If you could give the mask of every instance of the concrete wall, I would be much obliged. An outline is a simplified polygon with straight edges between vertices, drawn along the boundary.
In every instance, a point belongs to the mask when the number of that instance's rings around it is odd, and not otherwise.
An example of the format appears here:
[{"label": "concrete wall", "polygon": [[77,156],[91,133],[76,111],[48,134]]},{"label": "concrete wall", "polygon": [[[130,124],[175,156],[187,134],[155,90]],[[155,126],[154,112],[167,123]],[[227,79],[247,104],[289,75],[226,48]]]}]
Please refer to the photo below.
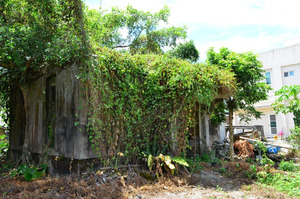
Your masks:
[{"label": "concrete wall", "polygon": [[[254,117],[250,123],[245,123],[247,122],[240,121],[238,114],[235,114],[234,120],[234,124],[237,125],[262,125],[264,129],[264,133],[266,137],[272,137],[278,133],[282,131],[284,136],[288,136],[290,134],[289,129],[294,128],[293,118],[292,114],[286,114],[288,115],[280,114],[276,115],[271,107],[267,107],[263,108],[259,108],[256,110],[263,112],[264,116],[263,114],[260,119],[255,119]],[[270,115],[275,115],[276,121],[276,133],[271,134]]]},{"label": "concrete wall", "polygon": [[[286,82],[287,79],[289,79],[289,83],[285,83],[288,85],[295,84],[300,84],[300,44],[295,45],[283,48],[277,49],[268,52],[260,53],[258,59],[262,62],[264,71],[271,71],[271,74],[272,80],[271,86],[274,90],[270,92],[273,93],[277,90],[279,90],[284,84],[285,86],[284,81]],[[283,72],[289,71],[291,70],[295,70],[295,74],[293,78],[284,78],[283,76]]]},{"label": "concrete wall", "polygon": [[[262,118],[258,120],[254,119],[247,125],[263,125],[264,127],[265,136],[270,137],[272,136],[270,129],[270,115],[275,115],[272,106],[270,105],[276,101],[275,91],[279,90],[283,86],[300,85],[300,44],[296,44],[294,45],[274,50],[267,52],[261,53],[258,58],[262,62],[265,72],[270,72],[271,78],[271,82],[270,86],[274,89],[269,92],[269,96],[268,100],[259,102],[260,103],[255,104],[255,108],[265,114]],[[285,115],[281,114],[276,115],[277,131],[278,133],[282,130],[286,136],[290,134],[289,129],[294,128],[293,115],[289,114]],[[236,125],[245,125],[245,123],[239,121],[239,118],[236,112],[234,121]],[[288,75],[288,77],[284,77],[285,72],[290,72],[293,71],[293,76]]]},{"label": "concrete wall", "polygon": [[[49,149],[49,155],[54,156],[58,156],[66,158],[83,159],[92,158],[96,157],[90,146],[88,133],[86,129],[87,119],[87,115],[86,100],[81,90],[80,81],[75,77],[78,73],[78,67],[75,64],[63,70],[53,71],[48,73],[29,84],[13,89],[12,97],[16,108],[12,108],[11,128],[10,139],[10,149],[13,159],[18,159],[19,154],[25,151],[38,154],[42,152],[46,145]],[[49,81],[53,77],[53,82]],[[48,86],[50,82],[52,85]]]},{"label": "concrete wall", "polygon": [[[280,69],[282,70],[281,74],[284,74],[286,72],[289,76],[286,77],[282,76],[283,80],[282,83],[283,81],[283,86],[299,85],[300,83],[300,79],[299,81],[300,75],[300,62],[299,64],[287,66],[284,66]],[[290,76],[290,72],[292,72],[295,74],[292,76]],[[300,55],[299,56],[300,58]]]}]

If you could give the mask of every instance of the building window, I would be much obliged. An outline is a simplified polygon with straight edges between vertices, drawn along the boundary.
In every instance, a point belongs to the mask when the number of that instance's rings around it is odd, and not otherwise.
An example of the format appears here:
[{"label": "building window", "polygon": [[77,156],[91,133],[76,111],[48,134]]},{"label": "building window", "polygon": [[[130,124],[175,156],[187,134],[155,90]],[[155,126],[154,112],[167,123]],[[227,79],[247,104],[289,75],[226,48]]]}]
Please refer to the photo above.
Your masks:
[{"label": "building window", "polygon": [[284,77],[294,76],[294,71],[290,71],[288,72],[284,72]]},{"label": "building window", "polygon": [[276,115],[270,115],[270,122],[271,134],[277,134],[277,126],[276,119]]},{"label": "building window", "polygon": [[270,72],[266,72],[265,74],[266,78],[266,84],[271,84],[271,77]]}]

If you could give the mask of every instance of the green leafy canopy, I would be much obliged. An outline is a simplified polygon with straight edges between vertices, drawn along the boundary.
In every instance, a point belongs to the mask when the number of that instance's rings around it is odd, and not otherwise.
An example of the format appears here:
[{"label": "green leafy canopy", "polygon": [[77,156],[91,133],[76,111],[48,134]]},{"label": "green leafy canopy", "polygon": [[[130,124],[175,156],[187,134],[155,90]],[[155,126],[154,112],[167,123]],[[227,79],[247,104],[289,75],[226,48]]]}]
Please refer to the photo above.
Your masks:
[{"label": "green leafy canopy", "polygon": [[289,113],[293,113],[294,117],[294,122],[296,126],[300,127],[300,101],[299,97],[300,93],[300,85],[293,85],[289,86],[285,86],[275,92],[275,96],[279,96],[278,97],[275,102],[275,103],[272,104],[272,106],[277,114],[279,113],[283,113],[285,114]]},{"label": "green leafy canopy", "polygon": [[126,10],[122,10],[117,7],[112,8],[110,12],[101,9],[97,10],[90,10],[86,9],[86,27],[92,44],[96,46],[104,46],[116,49],[127,49],[132,54],[145,54],[149,53],[162,54],[165,47],[175,47],[179,39],[185,39],[187,35],[186,27],[174,27],[158,28],[163,23],[167,23],[170,15],[170,9],[166,6],[156,13],[144,12],[136,9],[131,6],[127,6]]},{"label": "green leafy canopy", "polygon": [[[143,12],[128,6],[124,11],[114,7],[109,13],[103,10],[89,10],[85,8],[80,0],[36,0],[9,0],[0,2],[0,74],[0,96],[1,106],[9,113],[11,88],[28,83],[46,73],[54,67],[63,67],[70,63],[76,62],[80,67],[79,77],[83,85],[86,96],[89,113],[87,126],[92,146],[108,166],[121,150],[128,161],[137,159],[141,151],[155,155],[169,151],[172,145],[172,133],[178,141],[178,151],[183,152],[188,145],[189,129],[195,126],[194,110],[198,106],[210,106],[221,91],[228,94],[232,94],[235,87],[233,74],[226,68],[222,69],[214,64],[191,64],[198,59],[198,53],[193,42],[188,42],[177,47],[179,40],[185,40],[187,35],[187,27],[171,27],[159,28],[159,24],[167,22],[171,11],[166,6],[157,13]],[[173,53],[165,54],[165,48],[174,48]],[[115,49],[123,49],[119,53]],[[176,120],[177,128],[173,127]]]},{"label": "green leafy canopy", "polygon": [[244,118],[247,122],[252,115],[256,118],[260,117],[261,113],[256,110],[253,105],[258,102],[262,100],[266,100],[268,96],[267,93],[271,88],[263,82],[264,78],[265,80],[264,73],[261,62],[257,60],[257,56],[251,52],[242,53],[238,53],[231,51],[226,48],[220,48],[219,53],[215,52],[213,48],[210,48],[207,53],[207,63],[211,64],[215,64],[223,68],[231,70],[235,75],[237,85],[235,94],[228,99],[226,104],[227,106],[231,105],[231,107],[234,111],[242,109],[244,112]]},{"label": "green leafy canopy", "polygon": [[251,120],[251,117],[259,118],[263,114],[255,109],[254,104],[262,100],[266,100],[268,96],[267,93],[271,88],[263,82],[264,78],[261,62],[257,60],[256,55],[251,52],[242,53],[238,53],[231,51],[226,48],[220,48],[219,53],[215,52],[213,48],[210,48],[207,53],[207,63],[217,65],[221,68],[231,70],[235,74],[236,82],[236,92],[224,101],[223,100],[224,106],[218,106],[218,109],[214,109],[213,113],[215,120],[222,121],[222,119],[218,119],[218,117],[224,117],[224,107],[229,111],[230,153],[230,158],[233,162],[233,117],[234,111],[242,110],[241,119],[247,121]]},{"label": "green leafy canopy", "polygon": [[[228,70],[219,68],[218,66],[201,64],[192,64],[189,62],[159,55],[150,54],[133,56],[104,48],[97,51],[97,63],[89,72],[90,89],[92,93],[90,94],[89,103],[91,107],[90,116],[91,141],[102,157],[107,157],[108,153],[115,154],[125,148],[124,156],[128,157],[128,159],[135,159],[142,152],[155,155],[169,151],[172,145],[171,135],[173,132],[178,141],[178,152],[184,152],[187,146],[187,138],[189,135],[189,130],[196,124],[193,113],[197,103],[204,106],[210,106],[219,93],[219,91],[224,89],[231,93],[235,86],[233,74]],[[175,130],[171,125],[176,119],[178,126]]]}]

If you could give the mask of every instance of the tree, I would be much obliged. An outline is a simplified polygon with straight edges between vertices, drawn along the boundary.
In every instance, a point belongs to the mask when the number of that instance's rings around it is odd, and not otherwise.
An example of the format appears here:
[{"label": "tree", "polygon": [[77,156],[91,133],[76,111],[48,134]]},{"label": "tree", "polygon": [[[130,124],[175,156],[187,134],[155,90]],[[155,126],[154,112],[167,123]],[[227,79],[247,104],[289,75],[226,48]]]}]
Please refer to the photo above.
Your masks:
[{"label": "tree", "polygon": [[179,45],[173,49],[167,52],[169,55],[179,59],[183,59],[188,60],[191,62],[197,62],[197,61],[199,58],[199,53],[193,41],[189,41]]},{"label": "tree", "polygon": [[26,71],[32,68],[47,64],[70,62],[72,58],[80,57],[80,55],[85,54],[84,49],[87,46],[86,41],[87,41],[83,25],[83,21],[82,4],[81,0],[58,1],[54,0],[44,1],[40,0],[36,1],[24,0],[10,0],[6,1],[1,1],[0,27],[0,44],[1,48],[0,55],[0,67],[8,69],[15,69],[17,73]]},{"label": "tree", "polygon": [[251,52],[241,53],[236,53],[225,48],[220,48],[219,53],[215,52],[213,48],[210,48],[207,53],[207,62],[213,65],[217,65],[222,68],[229,69],[235,74],[236,81],[237,85],[235,94],[228,98],[224,102],[226,107],[229,112],[229,121],[230,143],[230,159],[232,162],[233,158],[233,112],[239,110],[243,110],[244,114],[244,120],[248,120],[252,115],[256,118],[260,117],[262,113],[256,110],[253,105],[258,102],[262,100],[266,100],[268,96],[267,93],[271,88],[263,82],[264,78],[261,62],[257,60],[256,55]]},{"label": "tree", "polygon": [[283,86],[282,88],[275,92],[275,96],[279,96],[276,100],[272,105],[276,114],[281,113],[287,114],[288,113],[293,113],[294,117],[293,119],[294,121],[295,126],[300,127],[300,98],[299,100],[300,92],[300,85],[294,85],[290,86]]},{"label": "tree", "polygon": [[132,6],[128,6],[125,11],[116,7],[111,9],[111,13],[104,10],[86,10],[87,22],[86,27],[92,43],[97,46],[104,46],[116,49],[127,49],[132,54],[145,54],[149,53],[162,54],[165,47],[170,47],[172,48],[176,46],[179,39],[185,39],[187,34],[186,27],[178,27],[158,28],[159,22],[167,23],[170,12],[169,8],[166,6],[157,13],[144,12],[133,8]]},{"label": "tree", "polygon": [[[86,68],[90,55],[90,45],[85,31],[84,24],[83,5],[81,0],[38,0],[34,1],[30,0],[8,0],[4,1],[0,1],[0,103],[0,111],[4,109],[5,121],[9,126],[10,119],[14,117],[17,107],[13,106],[14,102],[13,94],[20,89],[20,84],[25,84],[39,77],[41,73],[51,70],[52,67],[65,65],[71,62],[77,61],[82,68]],[[22,152],[20,159],[22,163],[28,163],[29,149],[27,143],[28,136],[25,136]]]}]

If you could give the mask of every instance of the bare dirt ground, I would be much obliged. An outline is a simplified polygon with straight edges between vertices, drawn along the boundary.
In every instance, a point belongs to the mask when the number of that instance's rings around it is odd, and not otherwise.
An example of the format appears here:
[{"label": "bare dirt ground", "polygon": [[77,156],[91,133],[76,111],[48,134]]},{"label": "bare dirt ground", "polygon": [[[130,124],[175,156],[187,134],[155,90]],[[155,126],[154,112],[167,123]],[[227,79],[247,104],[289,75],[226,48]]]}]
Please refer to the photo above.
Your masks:
[{"label": "bare dirt ground", "polygon": [[56,178],[52,177],[47,177],[29,182],[22,180],[22,178],[11,178],[7,176],[0,177],[0,198],[79,198],[131,198],[133,199],[164,198],[219,198],[289,198],[289,196],[272,189],[264,188],[257,185],[243,175],[243,170],[247,169],[245,165],[241,165],[238,170],[231,164],[226,165],[226,169],[232,175],[221,175],[218,171],[218,167],[213,167],[204,164],[201,172],[192,174],[182,173],[174,177],[162,177],[158,180],[154,178],[154,173],[149,173],[147,169],[143,169],[111,170],[98,171],[97,173],[83,175],[79,177],[70,175]]},{"label": "bare dirt ground", "polygon": [[245,171],[247,166],[240,163],[240,168],[238,169],[235,167],[236,163],[230,163],[225,166],[231,176],[222,175],[214,170],[218,170],[218,168],[210,167],[209,165],[205,165],[204,169],[198,174],[193,174],[185,179],[188,183],[178,186],[174,185],[170,186],[164,185],[166,186],[146,185],[141,187],[137,189],[137,193],[135,196],[131,196],[131,198],[142,198],[149,199],[147,198],[166,199],[177,199],[186,198],[190,199],[207,198],[211,199],[216,198],[246,198],[250,199],[271,198],[292,198],[285,194],[270,188],[266,188],[259,186],[245,176],[243,171]]}]

